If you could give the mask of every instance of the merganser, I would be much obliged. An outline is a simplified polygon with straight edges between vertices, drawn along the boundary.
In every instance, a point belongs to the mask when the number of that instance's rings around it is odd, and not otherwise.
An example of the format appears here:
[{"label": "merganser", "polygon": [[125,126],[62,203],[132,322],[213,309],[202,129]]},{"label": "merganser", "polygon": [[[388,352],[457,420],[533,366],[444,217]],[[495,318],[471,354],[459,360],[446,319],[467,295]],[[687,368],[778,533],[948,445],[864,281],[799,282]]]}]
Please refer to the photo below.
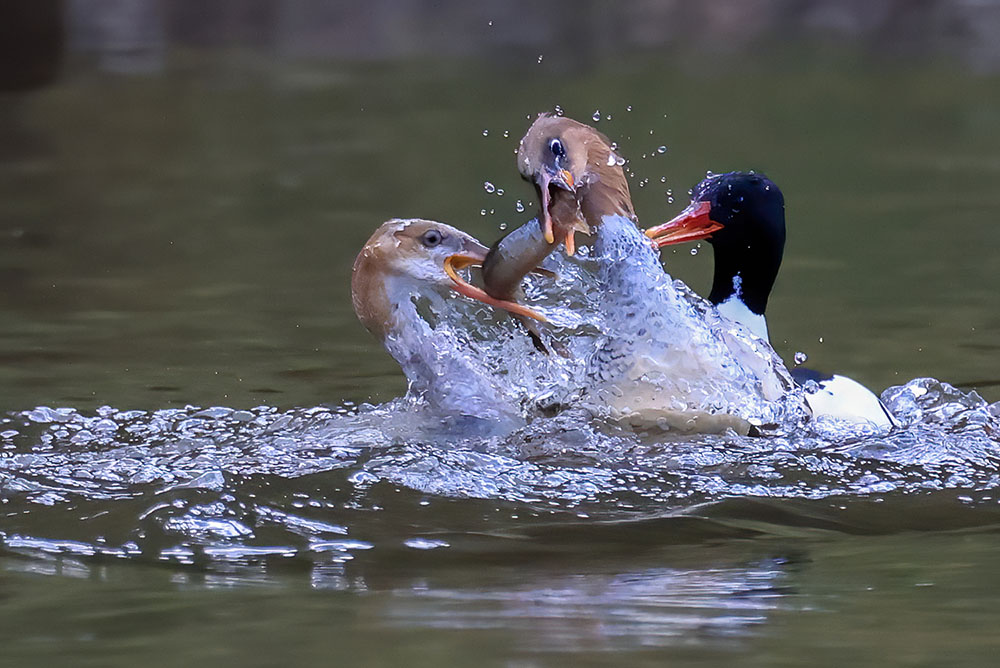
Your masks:
[{"label": "merganser", "polygon": [[422,317],[418,309],[417,299],[434,299],[441,289],[455,289],[468,296],[525,317],[541,317],[521,305],[494,299],[470,286],[458,288],[454,268],[482,263],[488,249],[470,235],[446,224],[422,219],[393,219],[379,226],[355,259],[352,276],[352,303],[359,320],[383,345],[403,369],[409,383],[409,392],[448,412],[489,419],[509,417],[517,403],[480,362],[469,355],[460,341],[451,341]]},{"label": "merganser", "polygon": [[[714,275],[709,300],[722,315],[741,324],[759,338],[769,341],[765,312],[768,300],[782,261],[786,231],[783,193],[774,182],[760,173],[733,172],[705,178],[692,192],[691,204],[673,220],[645,231],[658,247],[705,238],[712,245],[714,253]],[[815,416],[828,416],[855,422],[867,422],[885,430],[897,425],[896,421],[876,395],[858,382],[844,376],[824,374],[797,366],[791,372],[794,379],[806,388],[806,399]]]}]

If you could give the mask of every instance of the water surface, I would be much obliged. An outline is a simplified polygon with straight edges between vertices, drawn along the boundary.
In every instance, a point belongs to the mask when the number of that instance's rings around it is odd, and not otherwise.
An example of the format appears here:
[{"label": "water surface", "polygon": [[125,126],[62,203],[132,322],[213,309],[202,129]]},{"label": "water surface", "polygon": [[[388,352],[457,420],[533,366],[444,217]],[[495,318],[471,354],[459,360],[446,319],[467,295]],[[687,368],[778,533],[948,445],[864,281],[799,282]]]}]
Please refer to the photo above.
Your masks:
[{"label": "water surface", "polygon": [[[605,70],[566,71],[482,64],[279,65],[212,53],[178,53],[164,76],[131,79],[81,73],[34,94],[2,98],[5,123],[0,128],[0,299],[5,318],[0,337],[0,598],[0,638],[11,665],[50,664],[71,655],[74,665],[176,665],[202,659],[257,665],[343,659],[370,665],[609,663],[798,665],[880,661],[901,665],[983,665],[996,654],[997,415],[1000,314],[997,275],[998,80],[942,67],[856,67],[847,62],[672,67],[652,58]],[[804,350],[813,366],[842,371],[880,391],[926,375],[961,387],[917,382],[888,396],[908,427],[888,437],[804,433],[781,439],[676,439],[553,418],[498,439],[424,428],[396,398],[405,388],[396,366],[353,318],[348,291],[351,261],[374,227],[391,216],[443,219],[489,241],[530,215],[532,192],[514,173],[513,149],[531,114],[557,105],[584,121],[600,109],[599,128],[618,141],[635,174],[632,186],[640,218],[650,225],[678,212],[705,170],[763,169],[784,188],[790,244],[769,312],[772,336],[785,359]],[[669,271],[704,292],[710,276],[710,251],[666,253]]]}]

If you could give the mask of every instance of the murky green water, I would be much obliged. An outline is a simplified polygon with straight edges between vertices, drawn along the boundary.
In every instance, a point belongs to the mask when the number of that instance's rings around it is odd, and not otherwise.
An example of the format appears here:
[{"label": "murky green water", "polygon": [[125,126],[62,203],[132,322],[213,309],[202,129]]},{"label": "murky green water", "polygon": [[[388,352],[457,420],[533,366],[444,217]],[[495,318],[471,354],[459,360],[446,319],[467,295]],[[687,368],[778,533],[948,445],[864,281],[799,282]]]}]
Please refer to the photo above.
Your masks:
[{"label": "murky green water", "polygon": [[[997,289],[1000,201],[1000,80],[948,68],[862,67],[848,63],[671,67],[654,58],[587,71],[496,67],[483,62],[305,66],[252,62],[234,56],[179,53],[166,76],[129,79],[78,73],[53,87],[25,96],[0,98],[0,363],[0,410],[69,405],[88,415],[101,406],[148,411],[194,405],[302,407],[390,399],[405,388],[395,364],[356,322],[349,306],[349,273],[353,257],[375,227],[390,216],[421,216],[448,221],[487,241],[526,218],[514,206],[532,193],[515,175],[512,152],[531,115],[558,104],[584,121],[600,109],[599,125],[633,162],[636,210],[647,225],[676,213],[705,170],[763,169],[784,188],[790,241],[769,314],[771,334],[785,359],[801,349],[816,367],[842,371],[879,390],[923,375],[975,387],[990,401],[1000,400],[1000,293]],[[905,495],[813,498],[810,503],[726,500],[659,519],[648,502],[639,522],[623,521],[630,499],[619,489],[602,517],[598,491],[582,509],[560,497],[472,499],[379,481],[360,499],[347,488],[365,483],[318,466],[295,475],[227,469],[224,490],[333,523],[347,507],[350,538],[363,544],[327,547],[338,559],[283,558],[279,549],[255,559],[157,558],[165,543],[138,560],[28,544],[0,552],[0,665],[127,665],[353,663],[361,665],[733,665],[989,665],[997,650],[996,512],[989,456],[976,468],[975,500],[907,488]],[[125,544],[162,501],[194,505],[208,492],[161,487],[178,481],[166,474],[122,487],[122,499],[71,491],[57,498],[21,486],[0,492],[0,532],[69,541]],[[710,278],[710,252],[667,254],[668,270],[704,291]],[[46,480],[46,494],[88,478],[70,465]],[[256,546],[288,540],[264,528]],[[485,192],[484,180],[503,188],[503,197]]]}]

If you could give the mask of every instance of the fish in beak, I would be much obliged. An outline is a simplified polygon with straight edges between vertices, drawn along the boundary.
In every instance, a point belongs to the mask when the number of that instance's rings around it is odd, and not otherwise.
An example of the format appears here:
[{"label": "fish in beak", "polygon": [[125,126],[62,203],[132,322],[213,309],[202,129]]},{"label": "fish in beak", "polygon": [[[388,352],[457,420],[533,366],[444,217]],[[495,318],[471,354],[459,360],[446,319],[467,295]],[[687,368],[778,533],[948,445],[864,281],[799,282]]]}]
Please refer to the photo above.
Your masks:
[{"label": "fish in beak", "polygon": [[713,233],[722,229],[723,225],[712,220],[710,216],[711,208],[711,202],[695,201],[677,216],[666,223],[647,229],[644,234],[652,240],[655,248],[660,248],[664,246],[709,238]]},{"label": "fish in beak", "polygon": [[472,266],[481,266],[486,258],[488,249],[478,244],[473,248],[471,244],[467,244],[462,253],[453,254],[445,258],[443,266],[445,272],[452,281],[454,290],[460,294],[469,298],[480,301],[492,307],[505,310],[515,315],[536,320],[543,323],[548,321],[544,316],[529,308],[513,301],[494,298],[488,294],[482,289],[465,281],[458,272],[463,269]]}]

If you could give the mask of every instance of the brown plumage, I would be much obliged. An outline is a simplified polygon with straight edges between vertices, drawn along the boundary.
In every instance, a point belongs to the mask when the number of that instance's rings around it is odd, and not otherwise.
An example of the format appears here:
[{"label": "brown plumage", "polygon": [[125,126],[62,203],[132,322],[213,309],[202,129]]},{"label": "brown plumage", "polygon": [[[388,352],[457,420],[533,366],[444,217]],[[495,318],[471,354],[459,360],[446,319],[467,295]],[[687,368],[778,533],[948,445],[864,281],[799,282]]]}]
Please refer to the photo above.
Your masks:
[{"label": "brown plumage", "polygon": [[437,222],[419,219],[402,220],[394,218],[380,226],[373,234],[355,260],[352,275],[352,303],[359,320],[374,335],[382,341],[397,325],[399,295],[392,295],[396,282],[419,283],[456,288],[443,266],[449,257],[462,256],[482,261],[487,249],[473,237],[451,226]]},{"label": "brown plumage", "polygon": [[618,157],[606,136],[589,126],[566,117],[543,114],[536,119],[520,142],[517,165],[522,177],[534,184],[540,205],[537,219],[524,224],[493,245],[483,267],[485,291],[496,299],[516,299],[524,276],[536,268],[562,240],[568,253],[575,253],[575,232],[591,234],[606,215],[618,215],[636,221],[628,185]]}]

